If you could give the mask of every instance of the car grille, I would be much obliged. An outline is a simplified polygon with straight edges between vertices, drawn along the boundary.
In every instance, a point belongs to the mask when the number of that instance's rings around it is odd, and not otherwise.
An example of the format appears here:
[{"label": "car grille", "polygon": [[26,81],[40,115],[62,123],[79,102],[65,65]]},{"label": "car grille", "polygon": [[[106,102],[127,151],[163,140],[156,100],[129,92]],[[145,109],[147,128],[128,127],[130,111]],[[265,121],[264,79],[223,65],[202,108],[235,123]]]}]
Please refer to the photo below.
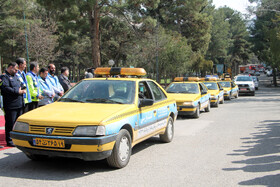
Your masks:
[{"label": "car grille", "polygon": [[73,127],[58,127],[44,126],[40,126],[30,125],[30,133],[41,134],[46,134],[46,128],[54,128],[54,129],[51,135],[66,135],[71,136],[75,128]]},{"label": "car grille", "polygon": [[239,84],[238,86],[239,88],[242,87],[244,88],[245,86],[246,88],[250,86],[247,84]]}]

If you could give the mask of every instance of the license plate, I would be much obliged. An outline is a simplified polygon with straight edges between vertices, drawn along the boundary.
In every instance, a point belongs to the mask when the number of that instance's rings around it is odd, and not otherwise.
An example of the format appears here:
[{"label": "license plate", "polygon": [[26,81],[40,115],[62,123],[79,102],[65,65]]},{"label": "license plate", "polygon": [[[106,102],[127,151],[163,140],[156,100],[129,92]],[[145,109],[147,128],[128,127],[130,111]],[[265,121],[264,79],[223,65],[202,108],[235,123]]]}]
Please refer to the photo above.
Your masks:
[{"label": "license plate", "polygon": [[248,90],[246,88],[242,88],[239,90]]},{"label": "license plate", "polygon": [[65,148],[65,144],[64,140],[51,139],[35,138],[33,140],[33,145],[47,147],[63,148]]}]

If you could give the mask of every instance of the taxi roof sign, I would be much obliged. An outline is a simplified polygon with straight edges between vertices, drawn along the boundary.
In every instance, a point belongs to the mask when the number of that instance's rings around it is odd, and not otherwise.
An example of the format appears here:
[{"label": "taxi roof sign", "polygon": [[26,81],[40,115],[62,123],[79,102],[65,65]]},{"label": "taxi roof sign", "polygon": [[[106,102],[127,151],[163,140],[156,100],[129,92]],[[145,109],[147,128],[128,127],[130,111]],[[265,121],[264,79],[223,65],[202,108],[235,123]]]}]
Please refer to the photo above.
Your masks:
[{"label": "taxi roof sign", "polygon": [[176,77],[174,80],[174,82],[178,82],[191,81],[199,81],[199,78],[197,77]]},{"label": "taxi roof sign", "polygon": [[217,81],[218,80],[217,77],[209,77],[204,79],[206,80],[204,81]]},{"label": "taxi roof sign", "polygon": [[141,68],[128,68],[112,67],[113,68],[107,67],[100,67],[95,69],[94,73],[98,75],[115,75],[132,76],[145,76],[146,74],[146,73],[145,69]]}]

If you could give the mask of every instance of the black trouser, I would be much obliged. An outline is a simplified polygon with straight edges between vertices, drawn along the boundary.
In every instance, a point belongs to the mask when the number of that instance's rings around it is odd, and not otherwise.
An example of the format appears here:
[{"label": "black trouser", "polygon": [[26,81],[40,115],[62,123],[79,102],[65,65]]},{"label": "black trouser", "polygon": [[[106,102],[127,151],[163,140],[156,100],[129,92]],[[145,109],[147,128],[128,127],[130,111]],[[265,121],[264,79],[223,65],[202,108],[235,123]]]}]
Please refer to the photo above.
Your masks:
[{"label": "black trouser", "polygon": [[33,102],[29,103],[29,109],[28,110],[30,111],[34,109],[38,108],[38,101],[31,101]]},{"label": "black trouser", "polygon": [[23,109],[23,113],[25,113],[32,110],[36,108],[38,108],[38,102],[34,101],[33,101],[30,103],[25,104],[25,105]]},{"label": "black trouser", "polygon": [[10,110],[4,109],[5,115],[5,128],[6,140],[7,144],[11,144],[12,143],[12,139],[10,137],[10,132],[12,131],[14,124],[19,116],[22,114],[22,108],[18,108],[20,109],[14,109]]}]

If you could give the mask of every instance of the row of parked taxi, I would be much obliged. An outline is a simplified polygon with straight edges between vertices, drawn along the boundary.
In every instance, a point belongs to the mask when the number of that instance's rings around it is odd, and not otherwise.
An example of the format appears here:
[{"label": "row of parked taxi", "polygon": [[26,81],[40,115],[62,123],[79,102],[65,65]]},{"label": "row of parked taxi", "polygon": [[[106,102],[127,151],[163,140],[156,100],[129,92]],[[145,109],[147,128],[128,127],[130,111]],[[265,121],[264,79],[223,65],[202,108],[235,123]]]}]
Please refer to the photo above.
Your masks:
[{"label": "row of parked taxi", "polygon": [[199,119],[201,109],[206,111],[204,112],[209,112],[211,107],[217,107],[221,104],[223,104],[225,99],[230,101],[233,97],[238,98],[239,90],[238,86],[229,78],[222,79],[218,79],[217,77],[212,76],[204,78],[192,77],[179,77],[175,78],[173,82],[165,89],[168,95],[176,100],[178,112],[179,115],[192,116]]},{"label": "row of parked taxi", "polygon": [[58,101],[36,109],[24,114],[18,118],[11,133],[11,136],[16,147],[24,152],[27,157],[33,160],[45,161],[49,157],[69,157],[82,159],[88,161],[105,159],[109,165],[115,168],[124,168],[129,162],[133,146],[155,135],[159,135],[160,141],[167,143],[172,141],[174,134],[174,123],[178,114],[187,115],[199,116],[201,110],[210,111],[210,105],[218,107],[219,104],[224,102],[224,99],[231,99],[232,96],[238,97],[238,90],[234,83],[229,80],[219,81],[213,78],[204,79],[192,78],[178,78],[165,90],[153,80],[140,77],[146,75],[146,71],[141,68],[96,68],[95,73],[96,77],[82,80],[69,90]]}]

